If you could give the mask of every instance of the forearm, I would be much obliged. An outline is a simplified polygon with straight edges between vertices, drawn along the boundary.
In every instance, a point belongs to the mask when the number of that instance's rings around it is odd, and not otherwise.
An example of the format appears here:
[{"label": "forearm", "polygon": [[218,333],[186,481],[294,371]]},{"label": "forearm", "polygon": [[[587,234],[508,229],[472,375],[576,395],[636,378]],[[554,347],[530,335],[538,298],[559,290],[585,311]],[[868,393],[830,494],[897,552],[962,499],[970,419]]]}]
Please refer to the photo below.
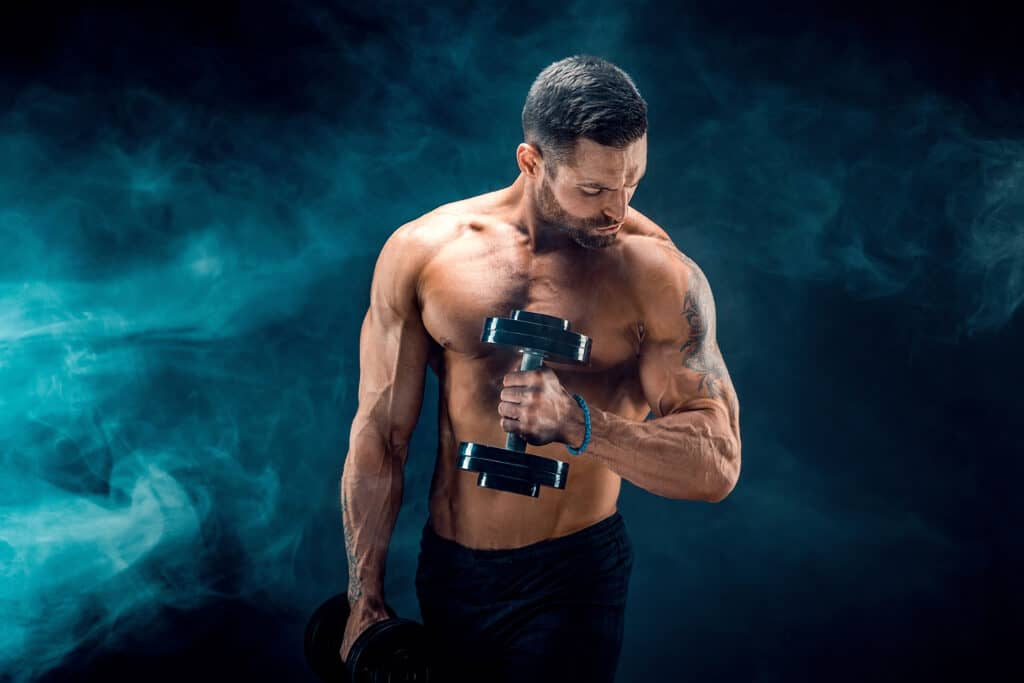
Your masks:
[{"label": "forearm", "polygon": [[[634,421],[588,405],[591,417],[591,441],[581,457],[593,457],[623,478],[648,491],[664,497],[718,502],[732,490],[739,473],[740,445],[725,416],[713,409],[686,411],[643,422]],[[584,436],[584,417],[582,409],[573,412],[566,434],[566,442],[575,447],[579,446]]]},{"label": "forearm", "polygon": [[349,579],[348,595],[350,604],[360,601],[383,606],[383,583],[386,555],[402,499],[405,446],[388,445],[385,440],[368,434],[359,438],[353,438],[341,480],[341,504]]}]

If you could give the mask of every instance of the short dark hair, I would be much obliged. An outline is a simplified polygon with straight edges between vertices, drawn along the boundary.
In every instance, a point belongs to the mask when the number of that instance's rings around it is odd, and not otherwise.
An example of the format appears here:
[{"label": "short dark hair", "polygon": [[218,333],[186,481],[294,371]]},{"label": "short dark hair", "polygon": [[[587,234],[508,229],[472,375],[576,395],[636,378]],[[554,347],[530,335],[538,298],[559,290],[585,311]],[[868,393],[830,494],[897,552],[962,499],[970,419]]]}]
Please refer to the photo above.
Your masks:
[{"label": "short dark hair", "polygon": [[556,164],[571,163],[576,140],[583,137],[602,145],[622,148],[642,137],[647,129],[647,105],[628,74],[610,62],[595,56],[578,55],[555,62],[542,71],[531,86],[522,113],[522,123],[525,141],[539,149],[549,172],[554,173]]}]

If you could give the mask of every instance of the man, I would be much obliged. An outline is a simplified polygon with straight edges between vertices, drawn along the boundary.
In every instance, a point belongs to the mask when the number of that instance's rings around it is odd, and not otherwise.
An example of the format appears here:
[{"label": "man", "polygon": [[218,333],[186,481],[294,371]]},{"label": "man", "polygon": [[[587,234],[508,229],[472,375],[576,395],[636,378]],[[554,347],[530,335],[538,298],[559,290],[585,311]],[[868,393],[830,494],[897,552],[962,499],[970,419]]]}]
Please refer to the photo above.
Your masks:
[{"label": "man", "polygon": [[[699,267],[675,247],[666,232],[628,205],[646,169],[647,106],[627,73],[595,57],[573,57],[551,64],[534,81],[523,109],[524,142],[516,148],[520,176],[507,188],[440,207],[398,229],[385,243],[374,270],[368,311],[361,332],[359,403],[341,483],[341,502],[348,555],[350,616],[341,650],[343,658],[362,630],[386,617],[383,593],[384,560],[400,504],[409,441],[421,407],[426,365],[439,377],[439,446],[415,583],[425,625],[444,645],[446,676],[482,681],[612,681],[621,648],[626,591],[633,550],[616,506],[622,477],[659,496],[716,502],[726,498],[740,475],[739,403],[716,341],[715,309],[710,287]],[[507,316],[515,308],[561,317],[594,341],[588,367],[550,364],[537,371],[519,372],[516,352],[479,342],[484,318]],[[533,446],[531,453],[571,462],[566,489],[543,488],[538,498],[477,487],[477,475],[455,467],[460,441],[503,445],[505,432],[517,433]],[[567,447],[583,450],[577,458],[567,454]]]}]

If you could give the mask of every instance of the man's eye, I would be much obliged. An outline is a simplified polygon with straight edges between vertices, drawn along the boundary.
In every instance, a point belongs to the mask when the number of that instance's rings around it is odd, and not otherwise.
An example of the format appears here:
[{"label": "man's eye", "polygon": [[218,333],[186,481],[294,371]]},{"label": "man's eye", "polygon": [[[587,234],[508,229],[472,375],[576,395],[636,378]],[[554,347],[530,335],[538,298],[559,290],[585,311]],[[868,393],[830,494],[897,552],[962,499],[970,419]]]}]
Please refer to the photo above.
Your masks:
[{"label": "man's eye", "polygon": [[589,192],[585,190],[581,190],[581,191],[583,195],[592,197],[597,196],[602,192],[602,190],[598,190],[593,192]]}]

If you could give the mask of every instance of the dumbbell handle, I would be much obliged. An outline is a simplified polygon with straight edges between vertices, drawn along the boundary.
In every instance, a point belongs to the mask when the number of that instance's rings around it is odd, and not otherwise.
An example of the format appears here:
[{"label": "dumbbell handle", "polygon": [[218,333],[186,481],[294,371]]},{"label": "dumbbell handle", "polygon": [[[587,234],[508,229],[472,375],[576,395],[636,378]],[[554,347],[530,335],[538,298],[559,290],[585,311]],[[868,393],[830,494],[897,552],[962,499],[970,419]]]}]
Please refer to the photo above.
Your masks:
[{"label": "dumbbell handle", "polygon": [[[521,371],[528,371],[537,369],[542,366],[545,356],[543,352],[539,353],[531,350],[524,349],[522,352],[523,356],[519,370]],[[525,452],[527,442],[516,434],[509,432],[506,439],[506,449],[516,451]]]}]

